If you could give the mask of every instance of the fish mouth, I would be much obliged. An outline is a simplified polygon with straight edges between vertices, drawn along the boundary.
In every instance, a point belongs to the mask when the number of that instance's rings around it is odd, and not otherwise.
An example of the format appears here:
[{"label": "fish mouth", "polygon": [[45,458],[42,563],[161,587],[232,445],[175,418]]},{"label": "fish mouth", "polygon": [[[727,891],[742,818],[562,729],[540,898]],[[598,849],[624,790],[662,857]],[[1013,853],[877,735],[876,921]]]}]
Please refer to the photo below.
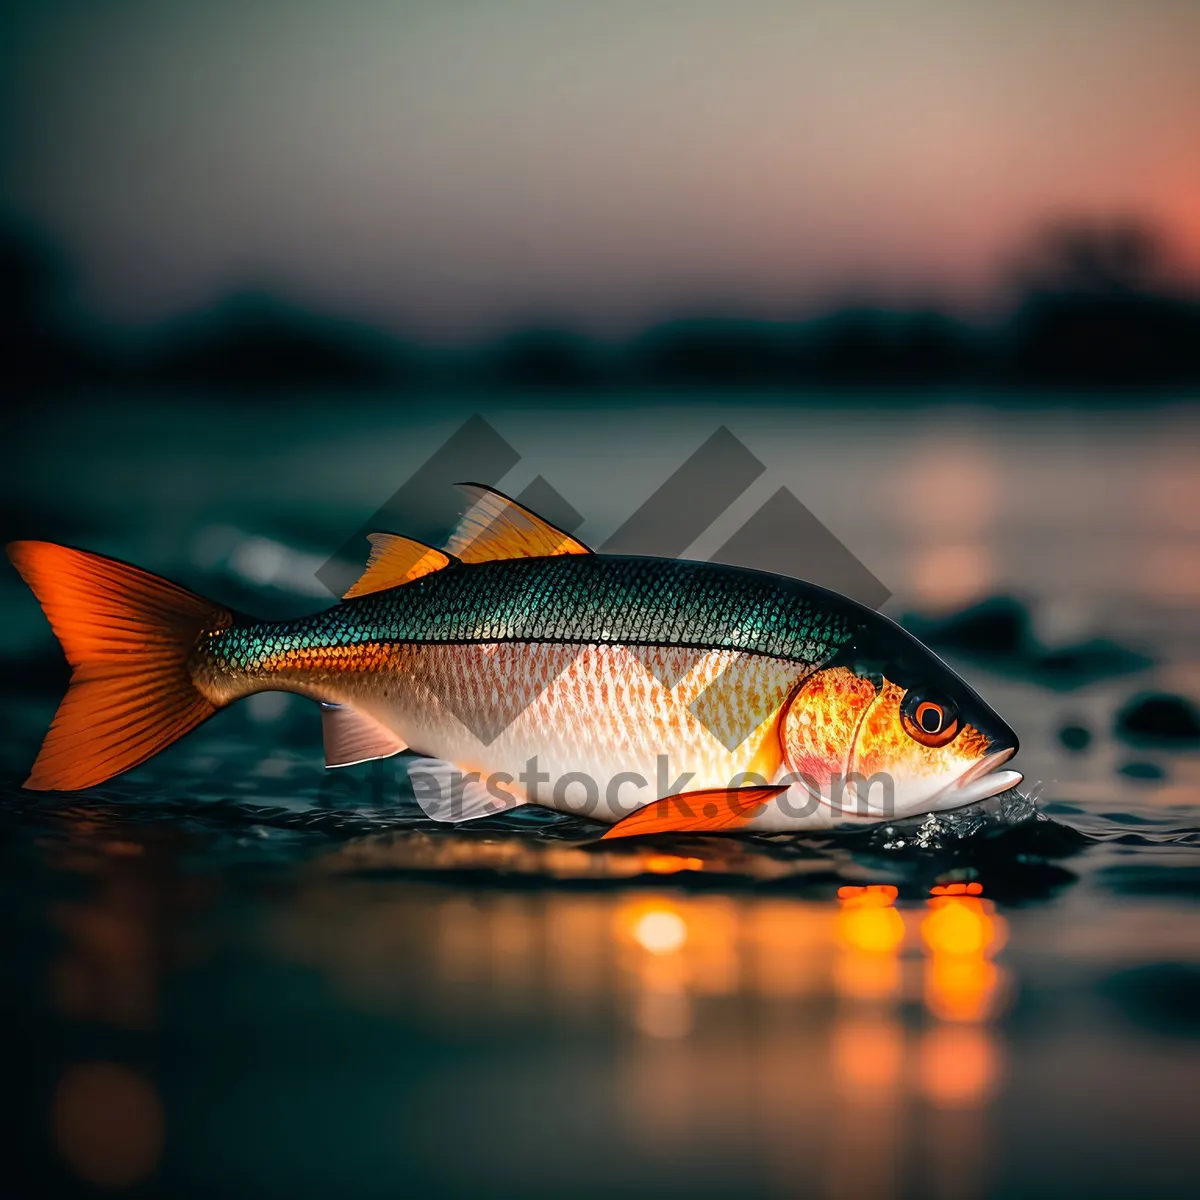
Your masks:
[{"label": "fish mouth", "polygon": [[940,807],[955,807],[989,798],[1019,785],[1023,780],[1023,774],[1012,770],[997,770],[1016,753],[1016,746],[1010,746],[987,754],[961,775],[945,792]]}]

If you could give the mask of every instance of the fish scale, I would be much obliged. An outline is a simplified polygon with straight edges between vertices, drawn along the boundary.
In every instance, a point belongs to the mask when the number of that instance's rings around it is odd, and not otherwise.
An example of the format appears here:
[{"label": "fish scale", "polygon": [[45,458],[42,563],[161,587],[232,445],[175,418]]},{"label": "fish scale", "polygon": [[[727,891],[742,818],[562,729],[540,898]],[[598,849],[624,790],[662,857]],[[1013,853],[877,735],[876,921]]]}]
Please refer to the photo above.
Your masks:
[{"label": "fish scale", "polygon": [[215,670],[250,674],[278,669],[280,654],[322,648],[411,643],[545,642],[728,649],[810,664],[822,662],[850,640],[861,622],[860,605],[804,582],[713,564],[614,556],[572,555],[541,559],[516,559],[452,566],[401,587],[351,600],[326,612],[288,623],[240,624],[217,632],[203,644],[202,654]]},{"label": "fish scale", "polygon": [[[319,650],[302,669],[311,686],[367,713],[428,753],[486,775],[502,771],[515,778],[532,759],[554,781],[572,772],[584,772],[606,793],[608,781],[621,772],[636,772],[652,787],[663,772],[674,778],[686,771],[695,786],[721,786],[739,773],[758,768],[770,775],[779,763],[778,741],[769,724],[794,684],[812,669],[805,665],[727,650],[709,651],[688,668],[678,660],[688,652],[679,648],[659,648],[665,670],[679,676],[674,687],[667,687],[624,647],[609,644],[578,646],[556,643],[504,643],[490,656],[481,645],[413,644],[389,647],[384,661],[365,672],[321,671]],[[716,685],[723,698],[720,723],[710,728],[694,712],[695,701]],[[474,734],[507,701],[510,718],[485,746]],[[553,782],[531,794],[539,803],[574,811],[571,802],[555,799]],[[613,820],[617,814],[600,804],[587,814]],[[506,694],[497,695],[491,681],[502,677]]]}]

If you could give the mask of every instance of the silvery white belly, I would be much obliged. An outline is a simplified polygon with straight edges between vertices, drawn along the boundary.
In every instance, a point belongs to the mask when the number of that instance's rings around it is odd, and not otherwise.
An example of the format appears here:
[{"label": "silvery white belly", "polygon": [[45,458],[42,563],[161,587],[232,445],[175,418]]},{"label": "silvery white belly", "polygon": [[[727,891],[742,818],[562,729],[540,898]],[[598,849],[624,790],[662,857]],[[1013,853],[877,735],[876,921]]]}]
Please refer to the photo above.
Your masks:
[{"label": "silvery white belly", "polygon": [[[782,769],[777,716],[794,684],[808,672],[806,665],[736,652],[618,646],[502,643],[498,645],[414,645],[400,648],[394,673],[360,681],[350,701],[390,728],[416,752],[448,762],[498,789],[542,806],[612,822],[664,795],[774,780]],[[789,813],[773,804],[754,822],[754,829],[820,827],[828,824],[828,810],[807,812],[801,826]]]}]

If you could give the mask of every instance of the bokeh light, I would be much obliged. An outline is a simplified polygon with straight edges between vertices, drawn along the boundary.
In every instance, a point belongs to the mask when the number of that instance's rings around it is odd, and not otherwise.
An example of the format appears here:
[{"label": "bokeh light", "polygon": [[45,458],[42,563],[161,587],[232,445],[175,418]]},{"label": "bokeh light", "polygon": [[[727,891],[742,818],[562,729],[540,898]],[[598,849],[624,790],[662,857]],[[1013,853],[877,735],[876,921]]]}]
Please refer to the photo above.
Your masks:
[{"label": "bokeh light", "polygon": [[655,910],[647,913],[639,919],[634,930],[635,937],[642,947],[654,954],[668,954],[680,949],[687,940],[687,928],[683,920],[675,913],[663,910]]},{"label": "bokeh light", "polygon": [[73,1064],[60,1077],[53,1100],[53,1127],[55,1142],[64,1161],[82,1181],[104,1188],[126,1188],[142,1181],[154,1172],[162,1152],[164,1129],[163,1112],[155,1088],[143,1074],[123,1064],[108,1061]]}]

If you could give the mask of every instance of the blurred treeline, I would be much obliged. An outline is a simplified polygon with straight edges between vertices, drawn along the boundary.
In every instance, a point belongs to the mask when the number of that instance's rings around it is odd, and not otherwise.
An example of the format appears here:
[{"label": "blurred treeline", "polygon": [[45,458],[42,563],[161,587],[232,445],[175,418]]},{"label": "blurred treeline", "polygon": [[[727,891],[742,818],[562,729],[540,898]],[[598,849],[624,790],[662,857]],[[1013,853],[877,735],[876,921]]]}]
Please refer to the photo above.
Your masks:
[{"label": "blurred treeline", "polygon": [[1006,302],[987,321],[972,321],[936,306],[848,306],[793,321],[698,317],[661,324],[622,344],[602,346],[563,328],[527,329],[480,347],[439,350],[322,314],[300,311],[266,295],[236,295],[210,311],[168,323],[135,339],[114,339],[70,313],[71,276],[49,245],[16,228],[0,229],[0,363],[7,390],[117,385],[150,388],[233,388],[261,393],[295,388],[378,388],[437,383],[529,388],[703,386],[921,388],[968,385],[1009,389],[1148,391],[1200,385],[1200,296],[1170,283],[1162,241],[1153,230],[1133,220],[1111,223],[1061,223],[1042,230],[1017,254],[1005,273]]}]

